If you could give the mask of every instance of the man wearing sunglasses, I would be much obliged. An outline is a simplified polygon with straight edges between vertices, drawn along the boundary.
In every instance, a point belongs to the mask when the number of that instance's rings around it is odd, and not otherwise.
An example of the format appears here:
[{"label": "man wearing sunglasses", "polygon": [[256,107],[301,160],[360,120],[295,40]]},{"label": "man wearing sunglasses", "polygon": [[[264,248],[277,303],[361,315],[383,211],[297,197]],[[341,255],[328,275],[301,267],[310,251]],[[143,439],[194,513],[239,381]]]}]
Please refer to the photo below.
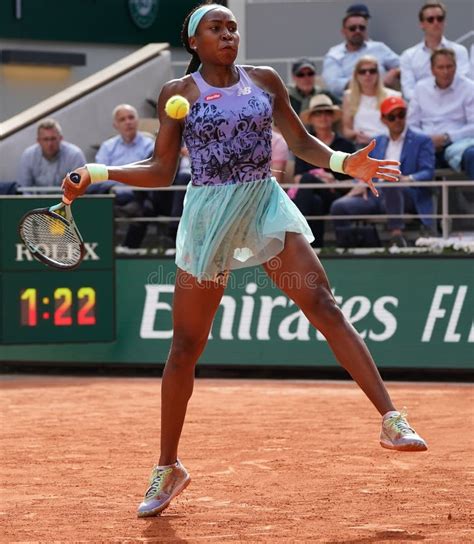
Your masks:
[{"label": "man wearing sunglasses", "polygon": [[343,19],[341,31],[345,41],[329,49],[324,58],[322,75],[325,83],[330,91],[340,99],[351,78],[355,64],[361,56],[370,55],[377,58],[385,86],[392,87],[397,85],[400,73],[399,66],[399,56],[382,42],[375,41],[368,39],[368,20],[370,16],[367,6],[363,4],[356,4],[349,7]]},{"label": "man wearing sunglasses", "polygon": [[411,100],[413,96],[416,83],[422,79],[428,78],[432,75],[430,64],[430,59],[431,55],[436,49],[445,48],[451,49],[455,52],[457,60],[457,72],[461,75],[467,75],[469,71],[469,61],[467,49],[463,45],[447,40],[444,34],[447,11],[445,6],[439,2],[428,2],[422,6],[419,12],[419,24],[424,34],[423,41],[412,47],[405,50],[400,57],[401,73],[401,82],[403,94],[406,100]]},{"label": "man wearing sunglasses", "polygon": [[[400,161],[401,176],[399,181],[406,182],[432,180],[434,175],[435,156],[433,143],[428,136],[410,130],[406,125],[407,104],[400,96],[392,96],[385,99],[380,106],[381,118],[389,131],[389,136],[381,135],[376,138],[376,146],[370,155],[374,158],[396,160]],[[357,185],[345,196],[332,203],[330,215],[359,215],[384,213],[388,215],[400,215],[406,213],[415,213],[419,215],[422,225],[421,231],[425,234],[432,234],[435,230],[435,221],[424,214],[434,214],[431,188],[415,187],[399,187],[395,184],[382,188],[380,197],[376,198],[371,192],[367,192],[362,183]],[[404,220],[397,217],[392,217],[387,219],[387,225],[390,232],[390,246],[406,247],[407,243],[403,235]],[[351,222],[339,219],[336,223],[336,235],[338,235],[338,228],[348,226]]]},{"label": "man wearing sunglasses", "polygon": [[325,94],[330,97],[333,103],[339,104],[339,101],[327,90],[322,88],[316,84],[316,66],[309,58],[300,58],[293,63],[292,68],[292,75],[293,85],[288,86],[288,91],[291,105],[297,114],[299,115],[301,111],[308,109],[311,98],[316,95],[321,94]]}]

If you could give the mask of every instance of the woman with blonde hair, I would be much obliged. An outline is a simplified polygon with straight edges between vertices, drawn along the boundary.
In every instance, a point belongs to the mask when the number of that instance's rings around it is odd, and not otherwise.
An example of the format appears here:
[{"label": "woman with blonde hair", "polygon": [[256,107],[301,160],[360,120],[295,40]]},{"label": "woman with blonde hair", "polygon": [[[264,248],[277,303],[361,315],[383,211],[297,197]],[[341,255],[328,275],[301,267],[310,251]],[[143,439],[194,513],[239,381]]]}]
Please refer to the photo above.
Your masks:
[{"label": "woman with blonde hair", "polygon": [[379,71],[377,58],[370,56],[363,56],[358,61],[355,66],[348,90],[345,91],[343,99],[343,135],[347,138],[353,140],[360,147],[367,145],[375,136],[387,133],[387,128],[382,122],[380,116],[380,105],[385,98],[395,95],[402,96],[399,92],[383,86]]}]

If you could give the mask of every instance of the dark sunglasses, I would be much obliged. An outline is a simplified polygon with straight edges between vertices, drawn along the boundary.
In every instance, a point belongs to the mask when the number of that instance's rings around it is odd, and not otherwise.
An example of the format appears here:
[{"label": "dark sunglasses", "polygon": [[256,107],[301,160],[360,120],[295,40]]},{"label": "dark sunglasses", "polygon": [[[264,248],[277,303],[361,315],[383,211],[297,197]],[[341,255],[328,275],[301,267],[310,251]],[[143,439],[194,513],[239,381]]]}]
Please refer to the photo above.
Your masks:
[{"label": "dark sunglasses", "polygon": [[397,114],[395,114],[391,113],[385,116],[386,118],[389,122],[393,122],[397,119],[403,120],[406,116],[406,110],[402,110]]},{"label": "dark sunglasses", "polygon": [[311,112],[311,115],[319,116],[322,115],[328,115],[332,116],[334,115],[334,111],[329,109],[316,109]]},{"label": "dark sunglasses", "polygon": [[311,71],[306,71],[308,72],[300,72],[296,74],[296,77],[300,77],[298,78],[305,77],[311,77],[315,76],[315,72]]},{"label": "dark sunglasses", "polygon": [[354,32],[358,29],[361,33],[362,32],[366,31],[367,27],[364,25],[352,25],[347,27],[346,27],[350,32]]},{"label": "dark sunglasses", "polygon": [[358,74],[363,75],[367,74],[371,74],[373,75],[378,73],[378,69],[376,68],[367,68],[365,69],[359,69],[357,72]]},{"label": "dark sunglasses", "polygon": [[433,24],[435,20],[439,23],[443,22],[445,19],[445,15],[440,15],[436,16],[432,16],[426,17],[423,19],[429,23],[429,24]]}]

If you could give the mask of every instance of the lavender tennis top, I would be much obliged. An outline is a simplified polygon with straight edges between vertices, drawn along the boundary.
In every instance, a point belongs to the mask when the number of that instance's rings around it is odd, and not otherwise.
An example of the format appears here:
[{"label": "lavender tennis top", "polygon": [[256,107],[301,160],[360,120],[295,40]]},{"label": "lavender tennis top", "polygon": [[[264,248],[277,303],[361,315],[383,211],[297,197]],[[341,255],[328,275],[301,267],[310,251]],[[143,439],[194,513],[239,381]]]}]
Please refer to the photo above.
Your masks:
[{"label": "lavender tennis top", "polygon": [[261,180],[271,176],[270,170],[272,131],[272,100],[270,95],[253,83],[243,66],[236,66],[240,77],[236,84],[226,88],[214,87],[206,83],[199,72],[191,74],[200,91],[200,98],[193,104],[185,122],[183,137],[191,159],[192,185],[224,185]]}]

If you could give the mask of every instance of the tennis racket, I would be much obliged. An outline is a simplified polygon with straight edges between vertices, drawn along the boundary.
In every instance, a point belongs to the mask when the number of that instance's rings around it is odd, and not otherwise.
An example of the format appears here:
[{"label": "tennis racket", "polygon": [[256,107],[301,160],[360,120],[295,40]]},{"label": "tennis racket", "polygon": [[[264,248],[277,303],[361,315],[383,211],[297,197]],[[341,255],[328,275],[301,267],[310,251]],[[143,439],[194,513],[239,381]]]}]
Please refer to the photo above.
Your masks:
[{"label": "tennis racket", "polygon": [[[70,202],[63,195],[62,202],[48,208],[39,208],[30,211],[23,216],[19,224],[19,234],[22,241],[35,259],[55,269],[71,270],[77,267],[83,259],[85,254],[85,248],[83,240],[72,216]],[[78,173],[71,173],[68,178],[75,183],[79,183],[81,178]]]}]

